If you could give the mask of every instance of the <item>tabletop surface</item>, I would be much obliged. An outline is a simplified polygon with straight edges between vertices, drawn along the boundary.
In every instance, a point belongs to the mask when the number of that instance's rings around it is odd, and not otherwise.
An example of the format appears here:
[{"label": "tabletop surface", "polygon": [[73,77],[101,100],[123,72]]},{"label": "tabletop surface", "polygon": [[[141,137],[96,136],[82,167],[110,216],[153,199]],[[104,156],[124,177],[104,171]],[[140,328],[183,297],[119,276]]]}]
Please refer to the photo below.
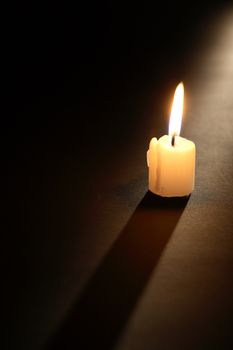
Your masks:
[{"label": "tabletop surface", "polygon": [[[140,49],[143,40],[137,32],[138,43],[129,50],[127,40],[132,35],[128,26],[125,42],[120,44],[116,41],[125,38],[124,29],[127,21],[121,16],[123,30],[116,38],[110,53],[103,48],[93,66],[90,49],[80,58],[79,67],[75,70],[74,56],[69,66],[66,60],[67,91],[53,96],[38,97],[18,112],[16,105],[15,119],[9,121],[7,186],[10,205],[9,235],[4,236],[3,253],[3,267],[6,274],[5,323],[8,329],[6,349],[45,349],[92,349],[97,346],[103,350],[227,349],[233,342],[233,156],[233,8],[222,9],[215,12],[196,16],[191,24],[186,20],[187,32],[171,38],[171,49],[157,39],[157,48],[149,50],[153,35],[148,33],[154,28],[150,23],[142,32],[142,36],[148,34],[147,49]],[[147,189],[146,151],[151,137],[159,137],[167,133],[169,110],[175,85],[182,80],[185,86],[185,114],[181,135],[196,142],[197,156],[195,192],[188,198],[164,199],[151,194]],[[169,38],[172,24],[162,39]],[[55,86],[60,86],[57,78]]]}]

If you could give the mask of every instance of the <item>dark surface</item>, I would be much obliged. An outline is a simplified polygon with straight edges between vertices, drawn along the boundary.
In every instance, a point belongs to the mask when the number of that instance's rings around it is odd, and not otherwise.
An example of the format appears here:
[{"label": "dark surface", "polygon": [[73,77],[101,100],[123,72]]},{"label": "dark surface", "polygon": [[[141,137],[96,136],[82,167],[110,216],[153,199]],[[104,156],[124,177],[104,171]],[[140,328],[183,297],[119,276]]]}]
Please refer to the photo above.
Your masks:
[{"label": "dark surface", "polygon": [[92,277],[90,282],[76,304],[72,308],[72,312],[48,348],[59,349],[86,348],[91,348],[96,346],[96,344],[101,344],[101,349],[107,349],[111,348],[119,335],[129,315],[132,311],[136,303],[157,263],[185,208],[188,198],[177,198],[165,199],[148,192],[144,197],[137,207],[121,233],[118,235],[117,239]]},{"label": "dark surface", "polygon": [[[3,284],[5,296],[2,300],[4,322],[6,326],[3,348],[24,350],[90,348],[126,350],[179,349],[227,349],[232,345],[233,291],[233,157],[233,113],[233,70],[233,11],[228,5],[189,4],[185,7],[179,2],[172,5],[143,3],[138,5],[118,1],[98,4],[84,3],[77,9],[66,10],[62,8],[45,9],[44,7],[11,9],[6,19],[3,73],[2,156],[2,249]],[[197,165],[196,188],[187,203],[151,198],[147,191],[147,173],[145,155],[151,136],[159,137],[167,133],[170,105],[175,86],[181,80],[185,81],[186,105],[182,135],[194,141],[197,147]]]}]

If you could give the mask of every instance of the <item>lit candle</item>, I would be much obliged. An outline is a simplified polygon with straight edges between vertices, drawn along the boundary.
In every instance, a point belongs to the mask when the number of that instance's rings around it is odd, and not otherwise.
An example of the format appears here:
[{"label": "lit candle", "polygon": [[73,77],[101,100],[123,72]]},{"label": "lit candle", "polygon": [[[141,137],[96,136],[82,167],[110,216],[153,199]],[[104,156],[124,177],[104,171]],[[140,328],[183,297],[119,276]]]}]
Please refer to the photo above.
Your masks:
[{"label": "lit candle", "polygon": [[148,152],[147,150],[147,164],[149,168],[149,190],[158,195],[166,197],[179,197],[188,195],[194,190],[195,168],[195,144],[191,141],[179,136],[180,134],[182,116],[183,110],[184,88],[183,84],[181,82],[177,87],[174,96],[169,126],[169,135],[164,135],[158,141],[155,137],[151,139]]}]

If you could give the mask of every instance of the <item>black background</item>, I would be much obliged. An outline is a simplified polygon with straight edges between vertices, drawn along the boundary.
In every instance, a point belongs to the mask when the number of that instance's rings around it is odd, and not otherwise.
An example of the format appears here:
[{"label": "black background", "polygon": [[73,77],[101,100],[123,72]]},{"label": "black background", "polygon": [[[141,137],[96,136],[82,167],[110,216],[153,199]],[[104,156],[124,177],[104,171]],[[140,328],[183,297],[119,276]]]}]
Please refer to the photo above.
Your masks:
[{"label": "black background", "polygon": [[[46,5],[19,5],[3,10],[2,67],[2,107],[1,124],[2,182],[3,192],[2,199],[3,227],[2,234],[3,284],[6,294],[2,300],[6,330],[6,349],[41,349],[45,347],[70,349],[81,344],[81,349],[97,347],[104,349],[112,348],[131,313],[186,203],[154,202],[153,207],[160,210],[156,217],[158,221],[165,215],[163,210],[176,207],[168,223],[145,229],[149,239],[156,248],[154,254],[145,245],[143,258],[149,257],[137,278],[137,284],[133,278],[124,283],[125,289],[122,293],[116,290],[123,283],[118,275],[123,273],[127,265],[127,259],[132,253],[129,248],[132,231],[138,236],[144,230],[145,222],[155,218],[137,216],[125,227],[125,241],[118,240],[117,245],[111,248],[138,202],[145,195],[146,177],[145,153],[151,136],[162,136],[167,131],[167,121],[161,121],[168,112],[174,88],[179,81],[186,79],[200,50],[202,34],[227,4],[222,2],[175,2],[171,3],[115,1],[101,2],[83,2],[71,7],[56,4],[53,8]],[[139,206],[150,207],[152,201],[148,193]],[[152,238],[155,229],[167,233],[156,240]],[[153,340],[145,339],[145,349],[154,349]],[[74,310],[64,329],[60,328],[67,316],[69,310]],[[133,270],[129,267],[125,279],[133,275]],[[88,281],[87,293],[80,295]],[[123,255],[123,263],[119,263],[119,253]],[[203,336],[203,349],[208,346]],[[204,309],[204,317],[208,314],[208,308]],[[52,344],[57,337],[59,343]],[[135,263],[140,259],[136,254]],[[79,316],[75,318],[75,309]],[[110,323],[115,318],[116,324]]]}]

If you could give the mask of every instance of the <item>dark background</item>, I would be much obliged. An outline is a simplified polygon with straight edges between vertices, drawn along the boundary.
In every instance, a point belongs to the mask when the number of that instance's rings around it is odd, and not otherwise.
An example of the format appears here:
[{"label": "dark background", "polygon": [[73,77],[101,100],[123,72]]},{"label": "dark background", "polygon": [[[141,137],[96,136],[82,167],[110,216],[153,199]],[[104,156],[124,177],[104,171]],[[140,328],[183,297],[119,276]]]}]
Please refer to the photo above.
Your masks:
[{"label": "dark background", "polygon": [[[190,73],[202,49],[211,43],[202,41],[202,36],[228,4],[221,2],[175,2],[171,3],[115,1],[100,2],[82,2],[73,8],[57,4],[49,8],[45,5],[17,5],[4,11],[2,47],[2,110],[1,121],[2,181],[3,193],[2,198],[3,228],[2,233],[3,285],[5,293],[3,300],[6,349],[41,349],[46,347],[55,349],[90,348],[111,349],[116,342],[132,313],[186,204],[152,199],[148,193],[145,197],[147,179],[145,155],[150,137],[166,135],[171,98],[176,85],[182,80],[192,87]],[[201,314],[188,316],[186,328],[180,330],[179,338],[171,337],[170,347],[139,334],[128,349],[177,349],[198,347],[219,349],[230,341],[221,329],[219,338],[214,336],[218,326],[199,334],[198,341],[192,332],[193,324],[199,318],[208,321],[209,308],[199,304]],[[154,214],[141,215],[142,208],[154,208]],[[230,333],[230,320],[221,315],[223,324],[227,324]],[[140,242],[140,234],[146,235],[148,244]],[[134,255],[132,267],[127,261]],[[157,238],[153,238],[153,232],[158,232]]]}]

